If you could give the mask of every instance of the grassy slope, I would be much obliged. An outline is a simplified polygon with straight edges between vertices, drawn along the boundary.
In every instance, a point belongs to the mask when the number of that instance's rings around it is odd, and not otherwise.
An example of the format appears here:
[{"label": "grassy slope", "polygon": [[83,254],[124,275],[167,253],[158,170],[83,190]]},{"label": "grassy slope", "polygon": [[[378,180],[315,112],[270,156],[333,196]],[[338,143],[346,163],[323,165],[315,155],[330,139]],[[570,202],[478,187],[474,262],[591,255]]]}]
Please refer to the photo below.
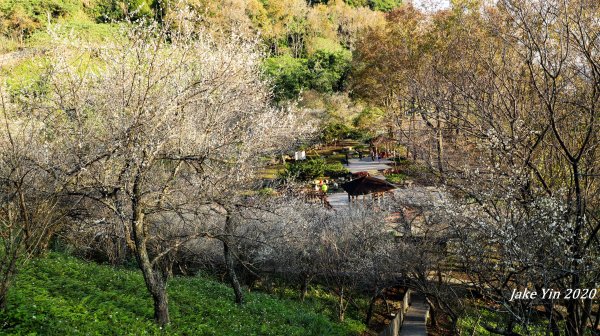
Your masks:
[{"label": "grassy slope", "polygon": [[281,300],[263,293],[248,293],[246,305],[239,307],[232,303],[232,291],[224,284],[201,277],[177,277],[170,282],[169,289],[172,324],[162,331],[152,323],[152,303],[139,272],[90,263],[60,254],[53,253],[46,257],[33,261],[20,273],[9,296],[7,312],[0,314],[0,334],[35,335],[146,335],[150,334],[191,335],[354,335],[364,329],[360,323],[350,320],[341,324],[333,322],[324,315],[318,313],[319,307],[285,299]]}]

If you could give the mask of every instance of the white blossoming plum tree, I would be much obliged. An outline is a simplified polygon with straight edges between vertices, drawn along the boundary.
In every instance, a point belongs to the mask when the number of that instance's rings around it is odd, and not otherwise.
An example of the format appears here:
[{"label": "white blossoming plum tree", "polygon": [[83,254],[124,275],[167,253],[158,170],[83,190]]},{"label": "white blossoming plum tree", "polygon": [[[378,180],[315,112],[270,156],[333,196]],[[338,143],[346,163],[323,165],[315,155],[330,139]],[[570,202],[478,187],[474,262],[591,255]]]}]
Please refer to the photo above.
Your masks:
[{"label": "white blossoming plum tree", "polygon": [[203,236],[223,240],[227,260],[229,219],[225,228],[217,221],[208,219],[250,184],[262,157],[289,140],[294,133],[290,127],[295,119],[289,109],[277,109],[270,106],[270,86],[263,79],[260,69],[261,54],[255,42],[233,36],[226,42],[214,43],[201,31],[189,29],[180,20],[177,28],[146,22],[131,25],[108,43],[99,47],[57,37],[57,46],[49,52],[53,65],[46,75],[49,88],[43,109],[53,112],[47,122],[51,131],[66,136],[61,146],[53,151],[62,158],[62,173],[69,178],[70,194],[85,198],[90,205],[89,216],[117,226],[142,271],[147,288],[153,298],[155,319],[160,326],[169,323],[167,283],[170,268],[168,262],[179,247]]}]

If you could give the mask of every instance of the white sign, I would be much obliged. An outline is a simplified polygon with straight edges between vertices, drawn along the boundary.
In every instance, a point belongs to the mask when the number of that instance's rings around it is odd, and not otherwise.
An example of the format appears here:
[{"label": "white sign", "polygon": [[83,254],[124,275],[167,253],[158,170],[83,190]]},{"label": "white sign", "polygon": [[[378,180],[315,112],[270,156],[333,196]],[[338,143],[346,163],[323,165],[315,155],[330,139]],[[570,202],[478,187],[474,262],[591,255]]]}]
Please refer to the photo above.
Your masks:
[{"label": "white sign", "polygon": [[306,158],[306,156],[305,151],[301,151],[299,152],[295,152],[294,157],[296,161],[303,160],[307,159]]}]

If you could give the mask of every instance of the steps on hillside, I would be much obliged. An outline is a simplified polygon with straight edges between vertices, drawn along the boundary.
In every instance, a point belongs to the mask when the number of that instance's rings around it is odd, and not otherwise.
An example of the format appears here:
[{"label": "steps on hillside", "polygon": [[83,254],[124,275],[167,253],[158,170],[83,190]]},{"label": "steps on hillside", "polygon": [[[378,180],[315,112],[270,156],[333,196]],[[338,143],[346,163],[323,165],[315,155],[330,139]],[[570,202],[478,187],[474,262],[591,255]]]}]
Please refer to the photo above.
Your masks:
[{"label": "steps on hillside", "polygon": [[426,321],[429,308],[423,296],[418,294],[413,294],[411,299],[412,303],[410,307],[405,315],[404,320],[400,332],[399,336],[426,336],[427,334]]}]

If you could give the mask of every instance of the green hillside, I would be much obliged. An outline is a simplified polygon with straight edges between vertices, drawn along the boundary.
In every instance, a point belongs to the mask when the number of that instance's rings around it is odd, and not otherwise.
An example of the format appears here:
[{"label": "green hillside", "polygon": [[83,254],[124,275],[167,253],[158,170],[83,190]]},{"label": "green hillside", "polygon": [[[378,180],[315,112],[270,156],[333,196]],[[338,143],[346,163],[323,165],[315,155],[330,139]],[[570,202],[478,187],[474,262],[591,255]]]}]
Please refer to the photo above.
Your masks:
[{"label": "green hillside", "polygon": [[141,272],[102,265],[51,252],[48,257],[33,260],[20,273],[9,296],[7,309],[0,318],[3,324],[1,334],[16,335],[153,335],[159,334],[176,335],[349,335],[358,334],[364,327],[359,323],[350,319],[342,323],[334,323],[328,316],[328,310],[324,302],[308,300],[302,303],[261,293],[248,293],[246,305],[238,306],[231,300],[233,291],[225,284],[202,277],[176,277],[170,282],[169,289],[172,324],[163,331],[152,320],[152,302],[144,285]]}]

